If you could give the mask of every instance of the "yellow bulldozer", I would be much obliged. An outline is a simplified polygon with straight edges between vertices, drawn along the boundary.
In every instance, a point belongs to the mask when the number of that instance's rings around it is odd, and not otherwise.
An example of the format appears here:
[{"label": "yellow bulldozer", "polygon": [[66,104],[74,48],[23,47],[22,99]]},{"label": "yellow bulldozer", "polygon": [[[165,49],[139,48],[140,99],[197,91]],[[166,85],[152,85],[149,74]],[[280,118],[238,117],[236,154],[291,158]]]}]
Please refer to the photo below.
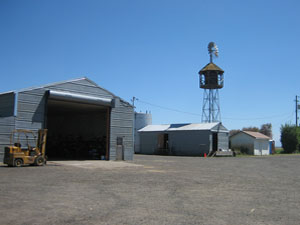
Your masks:
[{"label": "yellow bulldozer", "polygon": [[[17,167],[21,167],[23,165],[31,165],[42,166],[46,164],[47,158],[45,154],[46,146],[47,133],[47,129],[40,129],[37,133],[29,130],[18,129],[13,131],[11,135],[10,142],[10,146],[5,147],[5,151],[4,158],[3,162],[9,166]],[[26,143],[25,146],[21,146],[21,140],[23,144]]]}]

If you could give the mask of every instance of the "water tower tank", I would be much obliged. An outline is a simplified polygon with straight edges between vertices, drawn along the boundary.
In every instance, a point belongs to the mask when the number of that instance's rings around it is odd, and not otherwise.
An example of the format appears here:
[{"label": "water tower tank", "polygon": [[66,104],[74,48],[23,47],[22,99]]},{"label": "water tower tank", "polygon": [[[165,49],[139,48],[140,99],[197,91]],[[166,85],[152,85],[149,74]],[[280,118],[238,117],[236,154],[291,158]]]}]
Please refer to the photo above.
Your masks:
[{"label": "water tower tank", "polygon": [[224,79],[223,75],[224,71],[214,63],[210,62],[210,63],[205,66],[205,67],[201,69],[199,73],[200,77],[200,88],[207,89],[219,89],[223,88],[224,84]]}]

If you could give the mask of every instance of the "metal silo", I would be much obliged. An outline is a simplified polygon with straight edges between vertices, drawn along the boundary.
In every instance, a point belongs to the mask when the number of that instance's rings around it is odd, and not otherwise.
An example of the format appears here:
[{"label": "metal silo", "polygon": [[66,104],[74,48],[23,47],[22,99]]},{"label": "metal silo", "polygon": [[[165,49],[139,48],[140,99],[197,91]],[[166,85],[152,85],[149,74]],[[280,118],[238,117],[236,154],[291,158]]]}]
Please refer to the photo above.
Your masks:
[{"label": "metal silo", "polygon": [[135,112],[135,118],[134,135],[134,149],[135,153],[139,153],[140,151],[140,138],[138,133],[138,129],[139,130],[143,128],[148,125],[151,125],[152,123],[152,114],[147,112],[145,113],[139,113]]}]

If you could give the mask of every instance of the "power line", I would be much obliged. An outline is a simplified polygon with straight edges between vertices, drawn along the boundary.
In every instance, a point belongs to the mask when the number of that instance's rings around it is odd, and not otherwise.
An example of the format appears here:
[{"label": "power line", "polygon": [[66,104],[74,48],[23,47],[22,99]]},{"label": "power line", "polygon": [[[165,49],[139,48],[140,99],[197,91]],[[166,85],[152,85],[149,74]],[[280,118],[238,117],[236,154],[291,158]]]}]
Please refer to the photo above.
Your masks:
[{"label": "power line", "polygon": [[232,120],[256,120],[267,119],[276,118],[283,117],[287,115],[290,115],[287,117],[290,117],[291,113],[283,113],[285,114],[275,115],[265,117],[251,118],[235,118],[223,117],[221,118]]},{"label": "power line", "polygon": [[200,114],[188,112],[183,111],[179,110],[166,107],[155,104],[140,100],[141,99],[137,99],[138,101],[139,102],[149,105],[159,108],[167,110],[176,112],[181,113],[192,115],[197,116],[201,116]]},{"label": "power line", "polygon": [[[195,116],[201,116],[201,114],[189,112],[179,110],[163,106],[162,106],[148,102],[138,99],[136,99],[137,101],[138,102],[149,105],[166,110],[175,112],[180,113],[187,114]],[[256,120],[267,119],[283,117],[283,116],[290,115],[288,116],[289,118],[291,117],[291,113],[289,112],[287,113],[286,113],[278,115],[274,115],[265,117],[251,118],[238,118],[222,117],[223,119],[232,120]]]},{"label": "power line", "polygon": [[287,117],[285,117],[284,121],[285,119],[287,124],[288,123],[292,124],[293,119],[294,121],[295,111],[294,111]]}]

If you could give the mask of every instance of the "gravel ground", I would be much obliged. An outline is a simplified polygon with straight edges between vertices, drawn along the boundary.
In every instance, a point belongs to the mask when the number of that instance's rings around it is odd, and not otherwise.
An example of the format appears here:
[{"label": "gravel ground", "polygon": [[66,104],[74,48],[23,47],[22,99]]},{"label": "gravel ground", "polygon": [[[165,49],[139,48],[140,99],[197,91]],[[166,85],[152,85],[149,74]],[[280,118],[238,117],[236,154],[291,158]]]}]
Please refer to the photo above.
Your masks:
[{"label": "gravel ground", "polygon": [[1,179],[0,188],[0,224],[11,225],[76,224],[159,224],[209,224],[213,225],[224,224],[236,225],[247,224],[300,224],[300,155],[288,156],[250,157],[232,158],[207,158],[185,157],[153,156],[136,155],[134,162],[78,161],[63,161],[49,162],[45,167],[34,167],[10,168],[0,164],[0,175]]}]

